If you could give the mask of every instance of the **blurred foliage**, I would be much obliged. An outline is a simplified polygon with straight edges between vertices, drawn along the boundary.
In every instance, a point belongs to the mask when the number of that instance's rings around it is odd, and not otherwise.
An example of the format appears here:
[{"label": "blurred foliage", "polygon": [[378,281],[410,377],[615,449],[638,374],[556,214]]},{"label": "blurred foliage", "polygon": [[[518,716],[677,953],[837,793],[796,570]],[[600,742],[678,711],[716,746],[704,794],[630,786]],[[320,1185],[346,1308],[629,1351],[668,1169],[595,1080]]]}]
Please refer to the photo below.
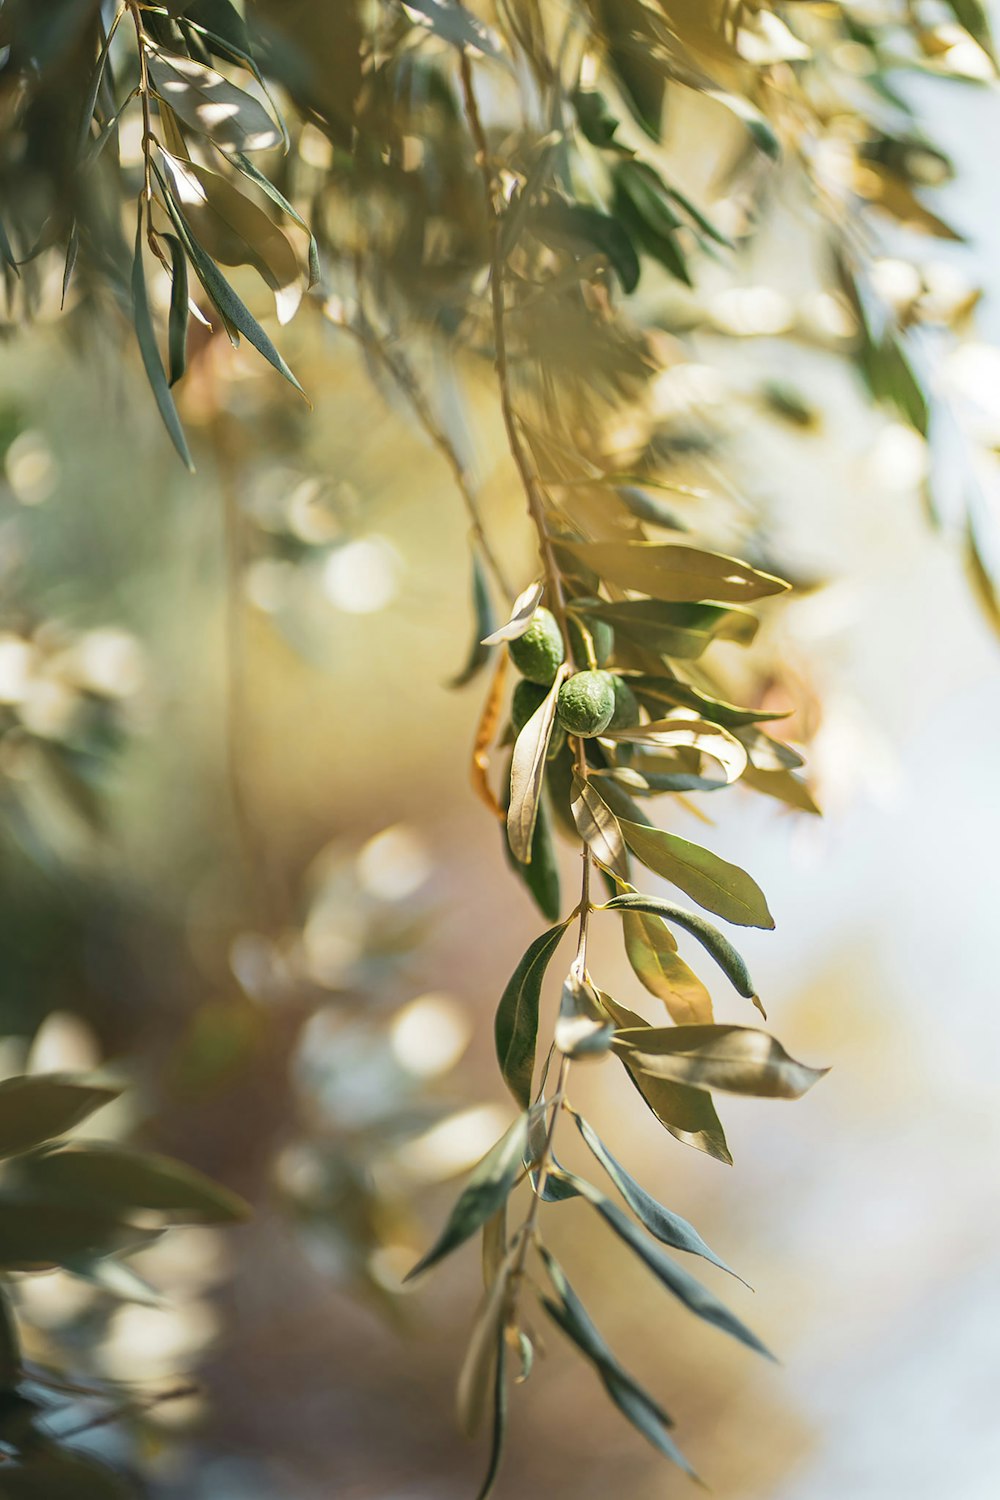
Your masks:
[{"label": "blurred foliage", "polygon": [[[761,729],[799,706],[767,627],[785,585],[760,496],[744,497],[734,438],[742,420],[821,428],[821,403],[785,378],[781,343],[798,342],[852,363],[869,393],[911,431],[926,467],[930,510],[960,536],[976,592],[996,621],[996,553],[983,482],[990,444],[947,445],[965,415],[937,372],[971,324],[979,292],[943,254],[961,238],[936,201],[953,168],[906,100],[906,74],[937,76],[943,89],[992,79],[995,61],[984,13],[977,3],[732,3],[728,0],[541,0],[277,3],[4,0],[0,13],[0,244],[9,325],[57,317],[80,350],[114,352],[130,324],[152,397],[180,459],[214,462],[226,520],[232,671],[236,672],[242,590],[268,609],[291,571],[354,603],[382,587],[386,559],[353,533],[355,492],[300,464],[307,413],[245,381],[225,345],[248,344],[301,395],[285,350],[297,312],[357,345],[375,387],[411,416],[449,471],[470,526],[474,634],[455,687],[490,674],[473,753],[473,784],[500,826],[508,859],[552,927],[530,946],[501,998],[495,1026],[499,1066],[521,1113],[479,1163],[421,1270],[482,1229],[487,1290],[459,1387],[463,1425],[494,1421],[484,1497],[496,1477],[506,1420],[508,1362],[527,1379],[537,1338],[530,1295],[590,1364],[615,1405],[656,1448],[688,1471],[662,1406],[617,1362],[540,1233],[541,1206],[581,1197],[689,1311],[760,1350],[759,1339],[659,1245],[720,1261],[691,1226],[651,1198],[568,1103],[569,1064],[611,1054],[673,1137],[729,1162],[714,1092],[798,1098],[818,1077],[760,1028],[717,1023],[707,984],[678,956],[674,928],[691,934],[739,995],[763,1008],[741,955],[707,918],[633,886],[636,863],[734,926],[772,927],[765,896],[748,873],[650,821],[649,797],[698,799],[736,785],[808,814],[818,811],[797,749]],[[268,892],[231,723],[229,779],[253,917],[210,939],[223,993],[172,1017],[163,1095],[195,1103],[204,1134],[232,1100],[255,1107],[255,1187],[268,1182],[317,1263],[394,1310],[413,1182],[469,1165],[487,1122],[426,1085],[462,1052],[461,1025],[439,996],[399,1004],[394,982],[423,929],[408,916],[394,929],[379,894],[378,843],[320,858],[296,895]],[[142,727],[142,653],[117,624],[77,630],[39,610],[30,590],[8,607],[0,643],[0,763],[5,831],[29,866],[51,871],[73,848],[50,823],[53,804],[103,840],[102,787],[130,730]],[[159,1158],[87,1146],[45,1147],[69,1125],[58,1119],[20,1151],[1,1190],[17,1211],[7,1269],[52,1264],[78,1276],[131,1239],[133,1209],[229,1215],[218,1190]],[[504,488],[521,490],[538,556],[526,578],[504,553],[478,461],[476,420],[487,382],[507,447]],[[586,965],[590,914],[620,913],[628,963],[672,1023],[658,1027],[601,991]],[[34,1409],[24,1396],[22,1448],[44,1475],[0,1464],[0,1494],[118,1492],[36,1437]],[[52,455],[14,410],[3,415],[6,482],[23,507],[41,502],[53,482]],[[579,938],[541,1078],[535,1060],[544,970],[574,916]],[[569,1117],[635,1217],[559,1162],[555,1131]],[[760,381],[739,391],[720,373],[726,341],[760,339]],[[582,890],[566,917],[555,834],[582,852]],[[769,285],[746,279],[754,245],[790,237]],[[404,834],[387,830],[402,899],[415,895]],[[509,1233],[507,1200],[528,1181],[524,1219]],[[21,1094],[83,1086],[25,1079]],[[131,1295],[118,1260],[104,1288]],[[524,678],[508,699],[507,653]]]}]

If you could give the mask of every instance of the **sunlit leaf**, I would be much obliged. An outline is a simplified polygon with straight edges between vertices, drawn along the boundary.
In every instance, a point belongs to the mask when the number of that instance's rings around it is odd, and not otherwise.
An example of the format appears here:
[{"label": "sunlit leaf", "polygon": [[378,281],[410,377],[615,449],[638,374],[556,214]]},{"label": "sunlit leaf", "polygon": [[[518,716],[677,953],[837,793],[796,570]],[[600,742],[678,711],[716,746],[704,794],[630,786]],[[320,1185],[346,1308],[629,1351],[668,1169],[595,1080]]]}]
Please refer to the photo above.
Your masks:
[{"label": "sunlit leaf", "polygon": [[614,1031],[614,1026],[602,1009],[596,990],[574,965],[563,985],[560,1009],[555,1028],[555,1042],[558,1049],[567,1056],[574,1058],[602,1055],[608,1051]]},{"label": "sunlit leaf", "polygon": [[786,591],[788,586],[784,581],[732,558],[681,545],[637,541],[619,542],[560,543],[560,551],[566,551],[607,580],[625,588],[635,589],[664,601],[678,603],[708,601],[723,603],[746,603]]},{"label": "sunlit leaf", "polygon": [[676,951],[676,942],[662,918],[645,912],[627,911],[623,913],[623,934],[627,957],[634,972],[646,989],[663,1001],[672,1019],[678,1024],[710,1023],[713,1019],[712,1001],[709,992]]},{"label": "sunlit leaf", "polygon": [[523,727],[515,742],[511,769],[510,800],[507,816],[507,830],[510,849],[515,858],[525,865],[530,861],[534,831],[542,790],[548,747],[554,724],[559,691],[566,669],[561,668],[543,702]]},{"label": "sunlit leaf", "polygon": [[459,1429],[468,1437],[474,1437],[482,1425],[496,1372],[496,1349],[504,1334],[504,1325],[509,1304],[511,1264],[505,1260],[500,1266],[494,1279],[488,1284],[475,1319],[469,1342],[459,1375],[456,1392],[456,1407]]},{"label": "sunlit leaf", "polygon": [[476,1233],[498,1210],[505,1201],[522,1170],[522,1156],[527,1139],[528,1115],[522,1112],[476,1168],[455,1204],[441,1233],[433,1245],[409,1272],[406,1281],[421,1274],[446,1256]]},{"label": "sunlit leaf", "polygon": [[829,1070],[812,1068],[794,1061],[773,1037],[759,1029],[726,1025],[625,1029],[616,1033],[614,1047],[628,1053],[630,1064],[654,1076],[693,1086],[761,1097],[798,1099]]},{"label": "sunlit leaf", "polygon": [[696,844],[659,829],[623,821],[621,828],[628,847],[648,868],[677,886],[706,909],[737,925],[773,929],[774,923],[761,890],[745,871]]},{"label": "sunlit leaf", "polygon": [[568,924],[568,920],[544,933],[529,946],[510,979],[501,998],[495,1018],[495,1040],[502,1076],[519,1104],[526,1110],[530,1102],[538,1024],[538,1013],[541,988],[547,966]]},{"label": "sunlit leaf", "polygon": [[166,429],[179,455],[187,468],[193,472],[194,466],[164,371],[149,307],[143,264],[143,200],[139,199],[131,281],[134,325],[143,362],[151,388]]},{"label": "sunlit leaf", "polygon": [[739,993],[757,1002],[757,994],[745,962],[726,937],[716,928],[700,916],[661,898],[631,893],[614,896],[606,905],[605,910],[644,912],[658,916],[681,927],[695,937],[710,954]]},{"label": "sunlit leaf", "polygon": [[726,783],[731,783],[739,779],[746,769],[748,758],[746,749],[742,742],[722,726],[678,715],[627,728],[606,731],[603,737],[618,743],[642,745],[660,749],[675,750],[690,749],[710,757],[722,767]]},{"label": "sunlit leaf", "polygon": [[235,86],[215,70],[189,58],[157,48],[149,48],[149,70],[156,92],[185,124],[227,150],[245,152],[269,149],[282,143],[282,132],[258,100]]},{"label": "sunlit leaf", "polygon": [[190,226],[193,236],[215,262],[231,266],[249,265],[257,271],[271,290],[276,291],[290,286],[299,276],[299,264],[289,240],[261,207],[239,191],[229,179],[192,161],[168,152],[161,147],[161,152],[169,168],[180,208]]},{"label": "sunlit leaf", "polygon": [[442,39],[461,49],[468,47],[494,58],[502,58],[503,54],[496,34],[456,0],[403,0],[404,7],[416,20]]},{"label": "sunlit leaf", "polygon": [[714,639],[731,640],[744,645],[752,643],[759,627],[758,617],[738,607],[709,603],[670,603],[658,600],[642,599],[612,603],[598,602],[586,605],[587,612],[603,619],[646,650],[684,660],[698,658]]},{"label": "sunlit leaf", "polygon": [[[732,1158],[711,1095],[706,1091],[647,1074],[632,1065],[626,1050],[616,1053],[633,1085],[651,1112],[670,1134],[681,1143],[702,1151],[727,1165],[732,1165]],[[602,1005],[619,1027],[640,1028],[647,1024],[642,1018],[602,993]]]},{"label": "sunlit leaf", "polygon": [[483,638],[481,642],[485,647],[517,639],[527,631],[544,594],[544,584],[539,580],[527,587],[514,601],[509,619],[500,627],[492,631]]},{"label": "sunlit leaf", "polygon": [[593,786],[574,769],[571,802],[572,813],[578,830],[596,860],[619,878],[627,880],[629,871],[627,852],[618,819]]}]

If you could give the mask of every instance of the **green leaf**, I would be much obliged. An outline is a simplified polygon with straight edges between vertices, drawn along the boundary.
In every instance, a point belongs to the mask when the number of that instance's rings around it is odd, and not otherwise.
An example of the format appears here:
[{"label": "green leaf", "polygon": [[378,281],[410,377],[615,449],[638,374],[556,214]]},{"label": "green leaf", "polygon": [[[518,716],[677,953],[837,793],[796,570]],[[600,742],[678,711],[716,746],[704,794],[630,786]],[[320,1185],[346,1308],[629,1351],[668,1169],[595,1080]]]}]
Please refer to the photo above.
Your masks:
[{"label": "green leaf", "polygon": [[557,1261],[545,1247],[538,1247],[558,1297],[558,1301],[543,1296],[542,1303],[551,1318],[592,1365],[613,1402],[634,1427],[658,1450],[693,1478],[698,1477],[669,1434],[672,1419],[655,1400],[617,1361],[590,1318]]},{"label": "green leaf", "polygon": [[996,58],[987,10],[980,0],[945,0],[957,21],[979,45],[995,64]]},{"label": "green leaf", "polygon": [[19,1379],[21,1372],[21,1358],[20,1343],[14,1311],[7,1290],[0,1286],[0,1395],[9,1392]]},{"label": "green leaf", "polygon": [[569,1173],[561,1172],[561,1176],[595,1207],[612,1229],[644,1263],[663,1285],[694,1314],[769,1358],[775,1358],[756,1335],[712,1293],[685,1270],[669,1258],[622,1210],[589,1184]]},{"label": "green leaf", "polygon": [[563,985],[560,1010],[555,1029],[555,1044],[567,1057],[576,1058],[606,1054],[611,1044],[615,1028],[602,1009],[596,990],[574,965]]},{"label": "green leaf", "polygon": [[743,784],[794,809],[818,816],[822,813],[806,782],[788,769],[764,770],[749,765],[742,778]]},{"label": "green leaf", "polygon": [[754,143],[763,154],[776,161],[781,155],[781,147],[777,136],[769,123],[757,108],[741,95],[733,94],[721,89],[705,88],[698,91],[705,97],[716,101],[744,123]]},{"label": "green leaf", "polygon": [[[616,1052],[631,1082],[651,1112],[670,1134],[681,1143],[702,1151],[727,1165],[732,1165],[732,1158],[711,1095],[705,1091],[645,1074],[632,1065],[626,1052]],[[649,1023],[602,993],[602,1005],[620,1027],[641,1028]]]},{"label": "green leaf", "polygon": [[737,925],[772,929],[774,923],[761,890],[746,872],[700,846],[662,830],[624,821],[621,826],[625,840],[636,857],[651,870],[677,886],[704,908]]},{"label": "green leaf", "polygon": [[94,114],[110,48],[119,23],[126,12],[123,6],[114,17],[101,47],[89,81],[83,109],[81,113],[78,137],[78,155],[82,155],[89,141]]},{"label": "green leaf", "polygon": [[255,269],[272,291],[278,291],[293,284],[299,276],[299,263],[289,240],[264,209],[240,192],[229,179],[198,164],[160,147],[192,235],[215,262],[232,266],[247,265]]},{"label": "green leaf", "polygon": [[172,284],[168,328],[169,385],[173,386],[182,376],[186,367],[189,312],[189,294],[187,262],[183,247],[175,235],[164,235],[170,250],[172,270]]},{"label": "green leaf", "polygon": [[721,932],[698,915],[661,898],[630,893],[613,897],[603,909],[623,912],[634,911],[657,915],[681,927],[695,937],[710,954],[739,993],[759,1004],[757,993],[744,960]]},{"label": "green leaf", "polygon": [[789,585],[779,578],[759,571],[736,559],[686,546],[644,541],[624,542],[559,542],[559,551],[568,553],[607,581],[648,594],[666,602],[691,603],[702,601],[743,604],[787,591]]},{"label": "green leaf", "polygon": [[306,221],[290,202],[268,178],[264,176],[249,158],[241,152],[235,152],[225,158],[252,182],[301,229],[309,236],[308,259],[308,285],[311,289],[320,279],[319,251],[315,237]]},{"label": "green leaf", "polygon": [[529,946],[510,979],[500,1000],[495,1020],[496,1050],[503,1078],[518,1103],[526,1110],[530,1104],[538,1021],[539,999],[546,968],[568,924],[569,919],[543,933]]},{"label": "green leaf", "polygon": [[282,144],[282,132],[258,100],[232,84],[217,71],[187,57],[151,47],[148,56],[149,71],[156,92],[181,120],[196,132],[209,138],[224,150],[244,152],[265,150]]},{"label": "green leaf", "polygon": [[558,671],[551,687],[544,700],[519,733],[515,742],[511,769],[510,800],[507,815],[507,833],[511,852],[519,862],[527,864],[531,858],[533,836],[543,784],[547,753],[555,719],[559,689],[567,670],[564,666]]},{"label": "green leaf", "polygon": [[635,160],[624,160],[616,165],[613,175],[614,186],[613,209],[616,217],[629,231],[645,252],[660,262],[671,274],[689,286],[693,284],[676,232],[682,223],[664,197],[664,186],[657,172],[646,163]]},{"label": "green leaf", "polygon": [[156,173],[161,184],[168,213],[202,285],[227,326],[244,335],[253,346],[299,393],[305,395],[301,386],[270,339],[243,303],[216,265],[197,243],[161,173]]},{"label": "green leaf", "polygon": [[475,678],[491,657],[489,646],[485,644],[483,638],[490,635],[496,626],[486,575],[477,550],[472,548],[472,590],[474,621],[474,634],[467,661],[461,672],[450,681],[449,686],[456,689],[464,686]]},{"label": "green leaf", "polygon": [[165,1299],[126,1263],[109,1256],[97,1258],[81,1256],[68,1258],[64,1269],[74,1276],[121,1300],[152,1307],[164,1306]]},{"label": "green leaf", "polygon": [[614,603],[586,602],[586,612],[605,620],[624,635],[646,650],[680,659],[697,659],[714,639],[731,640],[743,645],[751,644],[760,624],[755,616],[741,609],[712,603],[670,603],[647,598]]},{"label": "green leaf", "polygon": [[482,1160],[472,1173],[467,1185],[456,1202],[440,1235],[435,1243],[410,1271],[405,1279],[409,1280],[430,1268],[477,1232],[498,1210],[505,1201],[523,1169],[522,1156],[528,1137],[528,1114],[523,1112]]},{"label": "green leaf", "polygon": [[490,1451],[487,1470],[475,1500],[487,1500],[493,1490],[499,1471],[505,1441],[508,1409],[506,1382],[506,1342],[502,1328],[497,1336],[493,1385],[493,1422]]},{"label": "green leaf", "polygon": [[642,521],[666,529],[683,532],[689,529],[677,514],[662,502],[658,497],[639,487],[625,484],[616,486],[615,492],[631,515]]},{"label": "green leaf", "polygon": [[68,1266],[76,1259],[108,1254],[135,1246],[149,1238],[148,1234],[123,1222],[117,1213],[103,1208],[10,1197],[5,1186],[0,1192],[0,1265],[4,1270]]},{"label": "green leaf", "polygon": [[460,49],[470,47],[495,59],[503,59],[503,54],[496,34],[456,0],[403,0],[406,10],[418,13],[418,22],[436,35]]},{"label": "green leaf", "polygon": [[639,282],[640,268],[637,254],[628,235],[616,219],[590,206],[553,197],[548,202],[534,205],[528,216],[529,227],[537,236],[547,242],[573,249],[585,246],[604,255],[615,271],[626,294],[634,291]]},{"label": "green leaf", "polygon": [[583,1117],[573,1112],[580,1133],[594,1156],[604,1168],[626,1202],[649,1233],[669,1247],[697,1255],[742,1281],[740,1277],[720,1258],[715,1254],[689,1222],[664,1207],[645,1190],[612,1155],[596,1133]]},{"label": "green leaf", "polygon": [[215,1183],[200,1172],[168,1157],[100,1142],[86,1142],[20,1159],[15,1165],[12,1180],[19,1191],[38,1198],[67,1204],[80,1203],[125,1214],[138,1208],[163,1212],[180,1221],[212,1223],[238,1222],[249,1217],[250,1208],[240,1197]]},{"label": "green leaf", "polygon": [[634,972],[646,989],[664,1003],[673,1021],[678,1024],[705,1024],[714,1020],[710,993],[676,951],[676,942],[662,918],[645,912],[627,911],[623,913],[623,934],[627,957]]},{"label": "green leaf", "polygon": [[790,710],[778,711],[761,708],[745,708],[719,699],[685,682],[665,676],[639,676],[629,677],[629,684],[636,695],[655,717],[658,711],[657,705],[664,703],[674,707],[684,707],[696,711],[701,718],[731,729],[754,724],[762,720],[780,719],[788,716]]},{"label": "green leaf", "polygon": [[594,7],[606,38],[608,58],[625,101],[637,124],[656,142],[660,140],[666,77],[666,71],[656,47],[657,35],[653,15],[640,0],[594,0]]},{"label": "green leaf", "polygon": [[101,1107],[119,1097],[121,1090],[105,1086],[90,1084],[73,1077],[53,1074],[9,1078],[0,1083],[0,1157],[9,1157],[35,1148],[68,1132]]},{"label": "green leaf", "polygon": [[137,339],[146,373],[165,427],[180,457],[190,472],[195,470],[163,368],[149,307],[143,265],[143,201],[141,197],[138,204],[136,235],[131,283],[133,302],[133,316]]},{"label": "green leaf", "polygon": [[773,1037],[759,1029],[729,1025],[712,1025],[659,1028],[624,1029],[615,1033],[615,1049],[627,1053],[630,1065],[648,1074],[696,1087],[759,1097],[798,1099],[829,1070],[812,1068],[793,1060]]},{"label": "green leaf", "polygon": [[618,819],[593,786],[574,769],[572,782],[571,809],[576,826],[594,858],[605,868],[620,879],[627,880],[629,872],[628,856]]},{"label": "green leaf", "polygon": [[539,801],[534,832],[532,840],[530,862],[523,864],[514,858],[504,832],[504,845],[511,865],[525,885],[543,916],[551,922],[558,921],[561,895],[559,870],[544,793]]}]

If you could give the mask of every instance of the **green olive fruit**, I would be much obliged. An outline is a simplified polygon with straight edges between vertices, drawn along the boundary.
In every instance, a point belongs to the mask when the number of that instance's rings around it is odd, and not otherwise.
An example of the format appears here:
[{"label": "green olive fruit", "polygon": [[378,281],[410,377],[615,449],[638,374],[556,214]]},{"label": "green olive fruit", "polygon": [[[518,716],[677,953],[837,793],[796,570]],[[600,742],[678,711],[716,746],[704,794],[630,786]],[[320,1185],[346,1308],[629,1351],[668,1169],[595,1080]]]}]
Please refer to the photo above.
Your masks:
[{"label": "green olive fruit", "polygon": [[595,617],[586,616],[579,619],[570,615],[568,623],[569,636],[573,651],[574,659],[580,664],[589,663],[590,659],[583,631],[588,633],[592,641],[594,658],[598,667],[604,667],[612,655],[614,644],[614,628],[604,621]]},{"label": "green olive fruit", "polygon": [[611,675],[615,702],[613,714],[606,728],[621,729],[631,727],[639,722],[639,705],[634,693],[626,680],[617,675]]},{"label": "green olive fruit", "polygon": [[536,610],[526,632],[509,644],[510,658],[522,676],[530,682],[547,687],[553,683],[559,667],[565,659],[565,648],[561,633],[554,617],[547,609],[541,607]]},{"label": "green olive fruit", "polygon": [[611,674],[599,670],[578,672],[564,681],[558,694],[557,713],[559,722],[568,734],[586,738],[598,735],[608,726],[615,709],[615,691]]}]

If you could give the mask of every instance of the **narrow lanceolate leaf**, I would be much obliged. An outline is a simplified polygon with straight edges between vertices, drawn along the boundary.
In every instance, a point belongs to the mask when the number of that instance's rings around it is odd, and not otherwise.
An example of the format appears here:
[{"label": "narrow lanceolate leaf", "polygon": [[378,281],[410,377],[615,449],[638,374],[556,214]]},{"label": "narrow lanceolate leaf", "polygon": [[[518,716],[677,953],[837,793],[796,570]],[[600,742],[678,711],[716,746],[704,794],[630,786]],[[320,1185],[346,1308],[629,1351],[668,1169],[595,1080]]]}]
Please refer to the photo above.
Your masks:
[{"label": "narrow lanceolate leaf", "polygon": [[761,890],[746,872],[700,846],[659,829],[622,821],[621,828],[628,846],[643,864],[684,891],[701,906],[735,924],[771,929],[774,923]]},{"label": "narrow lanceolate leaf", "polygon": [[560,547],[607,581],[670,602],[708,601],[746,603],[785,591],[790,586],[782,580],[735,559],[686,546],[641,541],[627,542],[560,543]]},{"label": "narrow lanceolate leaf", "polygon": [[557,1294],[556,1299],[543,1297],[542,1303],[551,1318],[594,1368],[611,1399],[631,1424],[659,1451],[693,1478],[698,1477],[670,1436],[671,1418],[655,1400],[619,1363],[594,1325],[558,1263],[546,1248],[539,1249]]},{"label": "narrow lanceolate leaf", "polygon": [[744,960],[725,936],[716,928],[699,915],[660,898],[630,893],[613,897],[604,908],[621,912],[636,911],[660,916],[666,921],[681,927],[695,937],[710,954],[740,994],[758,1003],[756,990]]},{"label": "narrow lanceolate leaf", "polygon": [[165,206],[178,235],[205,291],[220,314],[228,330],[244,335],[257,351],[297,390],[304,395],[300,384],[268,336],[240,299],[216,265],[197,243],[164,178],[157,173],[164,195]]},{"label": "narrow lanceolate leaf", "polygon": [[514,859],[505,840],[508,855],[511,865],[530,893],[541,914],[550,922],[557,921],[560,913],[561,891],[558,863],[544,792],[538,806],[531,850],[531,859],[526,865]]},{"label": "narrow lanceolate leaf", "polygon": [[669,717],[627,728],[606,731],[603,737],[618,743],[632,744],[670,751],[692,750],[715,761],[722,768],[725,784],[732,784],[744,774],[749,763],[746,747],[727,729],[714,723],[683,717]]},{"label": "narrow lanceolate leaf", "polygon": [[625,1029],[615,1033],[614,1046],[628,1057],[630,1064],[643,1072],[690,1086],[760,1097],[798,1099],[829,1070],[812,1068],[794,1061],[774,1038],[760,1029],[728,1025],[657,1028]]},{"label": "narrow lanceolate leaf", "polygon": [[515,743],[511,769],[510,800],[507,816],[508,839],[512,854],[522,864],[530,863],[533,837],[542,790],[548,747],[555,719],[558,694],[566,670],[561,668],[544,700],[520,732]]},{"label": "narrow lanceolate leaf", "polygon": [[186,367],[189,314],[189,293],[187,259],[180,241],[174,235],[164,235],[171,254],[172,284],[168,328],[168,351],[169,383],[172,387],[182,376]]},{"label": "narrow lanceolate leaf", "polygon": [[149,307],[142,256],[143,200],[139,199],[132,276],[133,318],[140,351],[148,380],[166,429],[179,455],[189,470],[193,472],[194,467],[176,408],[165,375]]},{"label": "narrow lanceolate leaf", "polygon": [[697,1255],[733,1275],[738,1274],[715,1254],[689,1222],[664,1207],[639,1184],[613,1156],[586,1120],[573,1112],[579,1130],[590,1150],[649,1233],[669,1247]]},{"label": "narrow lanceolate leaf", "polygon": [[498,1270],[495,1278],[487,1287],[477,1312],[469,1342],[459,1375],[456,1392],[456,1409],[459,1429],[468,1437],[474,1437],[482,1425],[495,1374],[497,1341],[502,1340],[509,1303],[511,1261],[505,1258]]},{"label": "narrow lanceolate leaf", "polygon": [[493,1490],[499,1471],[506,1435],[508,1403],[506,1384],[506,1340],[502,1327],[496,1342],[493,1384],[493,1420],[490,1451],[485,1475],[475,1500],[487,1500]]},{"label": "narrow lanceolate leaf", "polygon": [[676,942],[662,918],[643,912],[623,912],[623,934],[627,957],[634,972],[646,989],[664,1003],[672,1019],[678,1024],[706,1024],[714,1020],[710,993],[676,951]]},{"label": "narrow lanceolate leaf", "polygon": [[76,1259],[109,1254],[139,1245],[149,1238],[149,1234],[122,1221],[116,1213],[102,1208],[61,1203],[21,1200],[0,1191],[0,1270],[19,1270],[57,1266],[69,1268]]},{"label": "narrow lanceolate leaf", "polygon": [[688,708],[698,713],[701,718],[731,729],[761,721],[787,717],[790,711],[744,707],[726,702],[673,677],[661,676],[638,676],[629,679],[629,683],[636,695],[654,717],[662,713],[662,705]]},{"label": "narrow lanceolate leaf", "polygon": [[634,1252],[665,1287],[694,1314],[769,1358],[774,1358],[758,1337],[723,1303],[688,1272],[674,1262],[617,1206],[592,1187],[571,1174],[563,1173],[580,1194],[590,1201],[612,1229]]},{"label": "narrow lanceolate leaf", "polygon": [[618,818],[592,785],[574,769],[572,782],[571,809],[576,827],[596,860],[619,879],[627,880],[629,872],[628,857]]},{"label": "narrow lanceolate leaf", "polygon": [[500,627],[492,631],[482,639],[482,645],[489,646],[517,639],[526,632],[543,596],[544,586],[542,582],[536,581],[523,591],[514,601],[509,619]]},{"label": "narrow lanceolate leaf", "polygon": [[240,152],[235,152],[226,157],[238,170],[252,182],[301,229],[308,235],[308,284],[311,289],[318,281],[320,276],[319,254],[317,242],[307,223],[294,206],[254,164],[246,155]]},{"label": "narrow lanceolate leaf", "polygon": [[87,1142],[20,1159],[15,1167],[10,1181],[19,1193],[68,1204],[75,1202],[125,1213],[137,1208],[159,1211],[181,1221],[221,1223],[247,1219],[250,1209],[243,1200],[194,1169],[164,1156],[98,1142]]},{"label": "narrow lanceolate leaf", "polygon": [[753,641],[759,626],[757,617],[739,606],[707,602],[689,603],[673,603],[652,599],[637,599],[620,602],[587,604],[587,612],[614,626],[615,630],[646,650],[683,660],[693,660],[699,657],[716,638],[747,645]]},{"label": "narrow lanceolate leaf", "polygon": [[522,1170],[522,1156],[527,1139],[528,1113],[522,1113],[477,1166],[453,1208],[437,1241],[411,1270],[406,1279],[411,1279],[434,1265],[478,1231],[504,1204]]},{"label": "narrow lanceolate leaf", "polygon": [[453,688],[459,688],[466,685],[476,676],[489,660],[490,651],[483,638],[491,633],[494,625],[493,608],[484,568],[477,551],[472,549],[472,592],[474,619],[473,639],[465,665],[448,685]]},{"label": "narrow lanceolate leaf", "polygon": [[273,292],[289,286],[299,277],[299,264],[291,243],[262,207],[239,191],[230,179],[161,147],[160,151],[169,168],[181,208],[195,238],[213,260],[226,265],[248,265],[255,268]]},{"label": "narrow lanceolate leaf", "polygon": [[[732,1157],[711,1094],[703,1090],[679,1084],[641,1072],[631,1061],[626,1050],[615,1051],[630,1081],[652,1114],[675,1139],[727,1165],[732,1165]],[[618,1027],[641,1028],[648,1025],[643,1019],[602,992],[602,1005],[615,1021]]]},{"label": "narrow lanceolate leaf", "polygon": [[567,1056],[574,1058],[601,1055],[608,1051],[614,1034],[614,1026],[602,1009],[597,992],[585,977],[578,973],[574,966],[564,983],[559,1014],[555,1030],[555,1042],[558,1049]]},{"label": "narrow lanceolate leaf", "polygon": [[213,69],[191,59],[156,48],[149,48],[149,71],[156,92],[185,124],[226,150],[245,152],[269,149],[282,143],[282,132],[258,100],[236,87]]},{"label": "narrow lanceolate leaf", "polygon": [[119,1096],[120,1090],[92,1084],[69,1076],[46,1074],[46,1075],[13,1077],[0,1082],[0,1158],[12,1156],[35,1148],[68,1132],[101,1107]]},{"label": "narrow lanceolate leaf", "polygon": [[503,1078],[517,1101],[525,1110],[530,1105],[538,1022],[539,999],[546,968],[568,924],[568,920],[548,930],[529,946],[508,983],[499,1004],[495,1020],[495,1038],[497,1054]]}]

